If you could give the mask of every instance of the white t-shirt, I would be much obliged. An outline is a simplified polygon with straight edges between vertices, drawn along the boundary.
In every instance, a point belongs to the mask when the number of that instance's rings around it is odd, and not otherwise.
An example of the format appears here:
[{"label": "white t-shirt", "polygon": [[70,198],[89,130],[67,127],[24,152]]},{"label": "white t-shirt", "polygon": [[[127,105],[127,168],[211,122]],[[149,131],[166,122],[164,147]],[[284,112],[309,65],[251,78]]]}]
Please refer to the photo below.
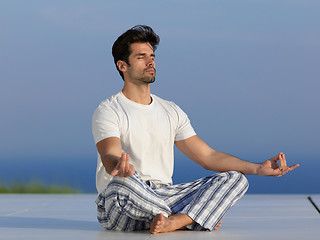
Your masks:
[{"label": "white t-shirt", "polygon": [[[156,183],[167,184],[172,184],[172,178],[174,163],[174,141],[184,140],[196,134],[190,123],[188,117],[176,104],[162,99],[152,94],[152,103],[149,105],[143,105],[132,101],[125,97],[121,91],[119,93],[102,102],[95,111],[92,120],[92,129],[95,143],[110,137],[116,137],[120,138],[122,151],[130,155],[130,163],[133,164],[136,170],[140,175],[143,180],[151,180]],[[96,175],[96,186],[99,193],[103,191],[107,186],[112,177],[106,172],[101,160],[99,153],[98,156]]]}]

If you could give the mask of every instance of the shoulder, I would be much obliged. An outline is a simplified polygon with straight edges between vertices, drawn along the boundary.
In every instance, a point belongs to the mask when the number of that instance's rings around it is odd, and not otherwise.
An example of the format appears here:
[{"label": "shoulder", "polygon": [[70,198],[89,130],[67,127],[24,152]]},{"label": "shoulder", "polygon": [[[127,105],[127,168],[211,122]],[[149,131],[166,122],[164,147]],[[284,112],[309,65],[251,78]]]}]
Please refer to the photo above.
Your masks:
[{"label": "shoulder", "polygon": [[178,118],[178,119],[185,118],[187,115],[175,102],[167,100],[165,100],[155,95],[152,95],[152,96],[161,106],[162,107],[172,116],[174,116]]},{"label": "shoulder", "polygon": [[152,93],[152,98],[156,100],[154,101],[156,101],[162,106],[169,109],[176,110],[179,108],[177,104],[176,104],[172,101],[166,100],[159,97],[153,94]]},{"label": "shoulder", "polygon": [[118,93],[102,101],[99,105],[95,110],[93,116],[93,118],[103,115],[117,115],[117,109],[119,105],[119,97],[120,93]]},{"label": "shoulder", "polygon": [[118,94],[113,95],[110,97],[104,100],[99,104],[98,108],[102,108],[107,107],[105,108],[112,107],[113,107],[119,104],[120,94],[121,93],[116,93]]}]

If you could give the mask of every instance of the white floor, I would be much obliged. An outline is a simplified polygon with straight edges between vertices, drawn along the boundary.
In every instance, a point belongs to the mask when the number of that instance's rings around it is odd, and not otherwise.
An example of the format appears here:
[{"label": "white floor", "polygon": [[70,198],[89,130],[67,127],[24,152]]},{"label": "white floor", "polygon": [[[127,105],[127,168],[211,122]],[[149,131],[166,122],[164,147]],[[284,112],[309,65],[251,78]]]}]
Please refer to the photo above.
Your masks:
[{"label": "white floor", "polygon": [[[0,197],[0,239],[7,240],[15,239],[24,240],[52,239],[56,240],[63,239],[88,239],[92,240],[97,239],[109,240],[160,239],[168,240],[173,239],[193,240],[198,239],[206,239],[224,240],[243,239],[247,240],[282,239],[299,240],[320,239],[320,215],[308,200],[306,195],[245,195],[227,214],[223,220],[222,226],[218,231],[210,232],[201,232],[181,231],[165,234],[151,235],[147,232],[128,233],[118,232],[110,232],[101,228],[97,222],[95,205],[94,201],[96,196],[91,194],[63,195],[26,195],[2,194]],[[314,201],[320,208],[320,195],[311,195]]]}]

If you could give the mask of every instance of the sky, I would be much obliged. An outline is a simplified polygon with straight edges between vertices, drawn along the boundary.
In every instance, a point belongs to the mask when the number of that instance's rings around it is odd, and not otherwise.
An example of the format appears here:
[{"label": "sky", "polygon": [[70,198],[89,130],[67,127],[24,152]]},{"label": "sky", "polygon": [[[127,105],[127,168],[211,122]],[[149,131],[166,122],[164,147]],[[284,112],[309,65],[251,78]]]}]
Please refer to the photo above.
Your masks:
[{"label": "sky", "polygon": [[[176,103],[187,113],[196,132],[207,144],[216,149],[253,162],[261,162],[283,151],[287,156],[288,164],[300,163],[302,172],[304,166],[310,166],[304,174],[317,175],[317,168],[311,168],[319,163],[320,113],[319,109],[320,69],[320,2],[308,0],[229,0],[219,1],[209,0],[191,1],[187,0],[139,1],[92,1],[74,0],[46,1],[0,0],[0,161],[0,165],[10,163],[16,168],[32,160],[32,164],[45,165],[57,161],[76,160],[76,164],[89,163],[96,164],[96,150],[91,132],[91,118],[94,110],[100,102],[121,90],[123,83],[114,65],[110,49],[118,36],[134,25],[143,24],[151,26],[160,37],[160,44],[156,52],[157,78],[152,87],[152,93]],[[176,156],[177,168],[188,165],[184,156],[177,151]]]}]

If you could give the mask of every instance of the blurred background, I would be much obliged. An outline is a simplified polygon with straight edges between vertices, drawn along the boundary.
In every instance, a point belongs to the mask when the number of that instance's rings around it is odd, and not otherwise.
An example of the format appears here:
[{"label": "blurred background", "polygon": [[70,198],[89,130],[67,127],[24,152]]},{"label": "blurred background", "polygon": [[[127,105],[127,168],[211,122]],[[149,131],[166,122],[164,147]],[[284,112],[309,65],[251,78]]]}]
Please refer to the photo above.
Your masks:
[{"label": "blurred background", "polygon": [[[320,193],[319,158],[320,110],[319,82],[320,70],[320,2],[309,0],[245,0],[241,1],[231,0],[218,1],[208,0],[191,1],[187,0],[88,1],[76,0],[36,1],[0,0],[0,185],[5,189],[32,184],[44,187],[61,186],[83,192],[95,192],[95,172],[97,155],[91,131],[91,119],[93,112],[100,102],[121,90],[123,82],[115,68],[111,52],[112,45],[118,36],[134,25],[143,24],[151,26],[160,37],[161,41],[156,53],[157,74],[156,81],[152,86],[152,92],[161,97],[175,102],[187,113],[197,134],[213,148],[253,162],[261,162],[283,151],[286,155],[289,165],[300,163],[300,167],[280,178],[248,176],[251,185],[248,193],[300,193],[305,194]],[[176,150],[174,183],[189,181],[211,174],[195,164]]]}]

